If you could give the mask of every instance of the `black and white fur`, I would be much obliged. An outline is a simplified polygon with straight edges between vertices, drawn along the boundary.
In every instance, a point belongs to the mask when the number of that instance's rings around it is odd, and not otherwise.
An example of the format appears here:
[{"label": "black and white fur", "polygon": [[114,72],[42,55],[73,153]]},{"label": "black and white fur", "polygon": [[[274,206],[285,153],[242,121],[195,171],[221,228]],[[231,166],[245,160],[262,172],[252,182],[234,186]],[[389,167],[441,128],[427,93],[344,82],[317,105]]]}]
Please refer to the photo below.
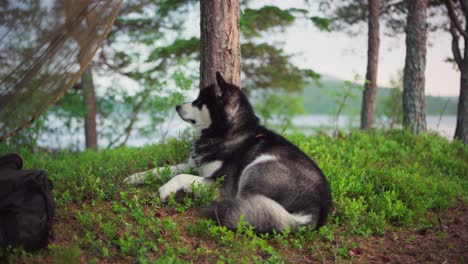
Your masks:
[{"label": "black and white fur", "polygon": [[[217,71],[216,75],[218,85],[209,86],[201,90],[196,100],[176,107],[178,113],[182,119],[190,123],[200,131],[200,136],[193,147],[188,162],[169,167],[173,178],[159,189],[159,196],[163,201],[171,194],[181,190],[189,191],[193,183],[212,185],[218,177],[225,176],[220,191],[220,199],[212,204],[205,212],[207,216],[228,227],[234,229],[241,217],[259,232],[268,232],[274,230],[283,230],[288,227],[293,229],[303,225],[312,225],[317,228],[324,224],[332,204],[330,191],[326,178],[316,164],[298,148],[279,135],[259,125],[259,121],[246,97],[239,88],[226,82]],[[141,184],[149,173],[158,174],[158,169],[135,174],[125,179],[128,184]],[[198,167],[199,176],[180,173],[192,167]]]}]

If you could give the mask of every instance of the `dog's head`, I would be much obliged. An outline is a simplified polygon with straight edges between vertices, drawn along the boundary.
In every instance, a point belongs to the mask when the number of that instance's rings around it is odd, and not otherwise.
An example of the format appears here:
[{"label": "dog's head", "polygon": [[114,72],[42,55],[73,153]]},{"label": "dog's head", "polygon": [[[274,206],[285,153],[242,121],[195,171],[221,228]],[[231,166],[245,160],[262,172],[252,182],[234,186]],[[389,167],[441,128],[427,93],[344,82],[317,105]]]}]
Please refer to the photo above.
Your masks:
[{"label": "dog's head", "polygon": [[225,81],[220,73],[216,71],[216,78],[217,84],[206,87],[200,90],[198,97],[193,102],[175,106],[180,117],[185,121],[191,124],[195,128],[199,130],[211,129],[220,132],[225,132],[226,129],[233,128],[242,124],[251,122],[253,120],[258,121],[247,98],[238,87]]}]

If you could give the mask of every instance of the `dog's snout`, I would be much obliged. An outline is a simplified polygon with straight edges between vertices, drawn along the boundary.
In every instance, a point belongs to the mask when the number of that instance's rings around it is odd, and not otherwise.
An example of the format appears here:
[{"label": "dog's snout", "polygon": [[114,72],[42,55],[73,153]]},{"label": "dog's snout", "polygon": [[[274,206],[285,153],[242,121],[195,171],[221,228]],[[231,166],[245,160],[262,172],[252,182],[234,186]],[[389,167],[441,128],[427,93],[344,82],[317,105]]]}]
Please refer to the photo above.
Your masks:
[{"label": "dog's snout", "polygon": [[181,105],[177,105],[176,108],[177,111],[180,111],[181,107]]}]

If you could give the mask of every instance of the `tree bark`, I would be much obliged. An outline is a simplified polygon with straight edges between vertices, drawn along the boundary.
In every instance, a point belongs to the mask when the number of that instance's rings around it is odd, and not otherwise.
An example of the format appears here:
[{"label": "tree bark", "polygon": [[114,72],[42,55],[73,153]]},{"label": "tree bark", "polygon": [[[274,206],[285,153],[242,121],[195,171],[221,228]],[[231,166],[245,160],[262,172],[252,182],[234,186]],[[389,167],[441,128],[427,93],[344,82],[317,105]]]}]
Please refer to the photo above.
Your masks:
[{"label": "tree bark", "polygon": [[[468,65],[467,60],[463,60],[463,69],[461,73],[461,79],[460,92],[457,111],[457,122],[456,127],[455,134],[454,138],[461,140],[464,144],[468,144]],[[468,56],[468,50],[465,45],[464,57]]]},{"label": "tree bark", "polygon": [[375,113],[375,103],[377,88],[377,78],[379,54],[379,48],[380,40],[379,36],[380,32],[379,27],[380,0],[368,0],[368,9],[369,15],[368,20],[368,49],[367,66],[366,81],[364,86],[361,115],[361,129],[370,129],[373,125]]},{"label": "tree bark", "polygon": [[416,134],[426,131],[426,122],[424,110],[425,104],[425,77],[426,55],[427,29],[427,12],[428,0],[407,0],[407,4],[408,12],[406,30],[406,55],[404,71],[403,90],[403,126]]},{"label": "tree bark", "polygon": [[85,121],[85,140],[87,149],[91,149],[97,151],[98,147],[97,140],[96,115],[97,114],[95,90],[93,80],[91,64],[83,73],[81,79],[83,91],[84,102],[86,110]]},{"label": "tree bark", "polygon": [[216,83],[215,71],[221,72],[227,81],[240,87],[241,61],[239,19],[239,0],[201,0],[200,5],[201,16],[200,23],[201,35],[200,60],[200,89]]},{"label": "tree bark", "polygon": [[461,140],[464,144],[468,144],[468,59],[468,49],[467,45],[468,35],[468,1],[464,0],[460,0],[461,4],[464,16],[465,16],[465,30],[463,35],[465,44],[464,51],[464,55],[461,64],[460,72],[461,76],[460,87],[460,92],[458,105],[457,112],[457,122],[456,127],[455,134],[454,138]]},{"label": "tree bark", "polygon": [[[94,24],[95,16],[91,16],[91,14],[86,14],[86,24],[83,23],[78,26],[74,26],[69,29],[75,40],[82,51],[78,55],[78,60],[81,69],[85,68],[81,76],[81,83],[86,114],[85,115],[85,145],[87,149],[91,149],[97,151],[98,147],[97,142],[96,113],[97,114],[95,90],[93,80],[91,64],[86,65],[86,59],[88,57],[90,51],[85,49],[83,36],[85,36],[85,32],[92,34],[92,30],[89,25]],[[69,0],[65,2],[65,11],[69,26],[73,25],[73,19],[79,11],[84,9],[88,5],[90,1]]]}]

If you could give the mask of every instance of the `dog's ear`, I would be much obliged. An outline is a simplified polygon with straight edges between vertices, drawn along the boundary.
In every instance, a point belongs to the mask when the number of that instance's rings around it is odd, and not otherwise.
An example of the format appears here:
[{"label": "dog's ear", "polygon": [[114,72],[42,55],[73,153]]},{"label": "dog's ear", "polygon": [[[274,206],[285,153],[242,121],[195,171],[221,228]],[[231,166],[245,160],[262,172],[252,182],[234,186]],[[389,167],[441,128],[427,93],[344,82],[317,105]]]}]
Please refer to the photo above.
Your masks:
[{"label": "dog's ear", "polygon": [[214,87],[215,94],[217,98],[221,98],[223,93],[223,91],[218,84],[215,84]]},{"label": "dog's ear", "polygon": [[220,72],[216,71],[216,80],[218,85],[222,88],[226,87],[227,83],[224,79]]},{"label": "dog's ear", "polygon": [[229,85],[228,84],[224,79],[220,72],[218,71],[216,71],[216,81],[217,83],[215,85],[215,93],[218,98],[221,98],[225,90]]}]

